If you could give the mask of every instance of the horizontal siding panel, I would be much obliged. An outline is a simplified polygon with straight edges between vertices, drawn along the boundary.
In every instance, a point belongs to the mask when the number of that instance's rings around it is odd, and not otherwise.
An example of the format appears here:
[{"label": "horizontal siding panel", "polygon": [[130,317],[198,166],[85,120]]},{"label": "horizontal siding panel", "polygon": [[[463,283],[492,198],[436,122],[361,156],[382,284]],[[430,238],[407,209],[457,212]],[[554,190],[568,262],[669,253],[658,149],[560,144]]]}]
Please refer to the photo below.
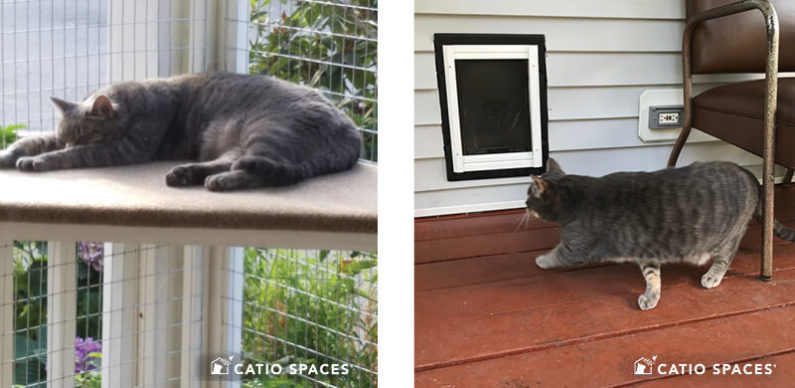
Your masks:
[{"label": "horizontal siding panel", "polygon": [[[443,191],[423,192],[415,194],[415,206],[418,216],[425,216],[422,211],[428,209],[436,209],[433,213],[434,215],[445,214],[454,214],[475,211],[482,211],[498,209],[521,208],[523,200],[516,202],[525,195],[527,188],[526,183],[512,185],[489,187],[474,187]],[[476,210],[469,210],[476,205],[487,206],[492,203],[500,205],[491,209],[483,208]],[[505,207],[505,202],[512,202],[513,206]],[[438,211],[444,208],[452,208],[448,211]]]},{"label": "horizontal siding panel", "polygon": [[[648,147],[554,152],[550,155],[557,160],[565,171],[572,174],[600,176],[619,171],[652,171],[664,168],[671,150],[672,145],[657,145]],[[444,159],[415,160],[415,192],[445,190],[468,187],[501,185],[530,181],[525,177],[476,180],[449,182],[446,179]],[[727,160],[743,165],[755,165],[760,163],[760,158],[730,144],[722,142],[688,144],[684,147],[678,165],[685,165],[698,160]]]},{"label": "horizontal siding panel", "polygon": [[415,19],[415,51],[433,52],[433,34],[438,33],[472,33],[545,34],[548,51],[597,51],[620,52],[680,52],[684,21],[678,20],[589,19],[505,16],[426,15],[417,15]]},{"label": "horizontal siding panel", "polygon": [[[628,118],[638,117],[639,97],[644,90],[659,88],[655,86],[634,86],[630,87],[595,87],[573,88],[548,88],[548,101],[549,117],[550,121],[561,120],[578,120]],[[415,94],[415,125],[441,125],[441,113],[438,94],[437,90],[417,90]],[[695,94],[713,87],[717,84],[700,84],[694,86]]]},{"label": "horizontal siding panel", "polygon": [[592,18],[666,19],[683,19],[685,15],[684,2],[680,0],[613,0],[609,1],[591,0],[572,0],[560,1],[538,0],[488,0],[415,0],[415,14],[450,14],[473,15],[511,15]]},{"label": "horizontal siding panel", "polygon": [[440,158],[444,158],[442,130],[440,125],[433,125],[431,126],[421,126],[415,127],[414,136],[414,158],[417,159]]},{"label": "horizontal siding panel", "polygon": [[[598,87],[594,88],[548,88],[548,107],[550,120],[572,120],[593,119],[626,118],[638,116],[638,103],[640,94],[650,87]],[[441,114],[437,90],[415,91],[415,125],[424,125],[441,124]]]},{"label": "horizontal siding panel", "polygon": [[[682,80],[681,69],[681,55],[676,53],[550,53],[547,59],[549,87],[596,86],[662,85],[680,84]],[[421,90],[428,89],[436,89],[436,72],[433,53],[415,54],[415,89]]]},{"label": "horizontal siding panel", "polygon": [[[672,144],[674,140],[659,142],[643,142],[638,136],[638,120],[634,118],[623,119],[560,121],[550,122],[548,130],[550,151],[571,151],[578,150],[657,146],[664,144]],[[421,126],[415,127],[415,159],[444,158],[444,153],[441,126]],[[695,129],[694,133],[701,132]]]},{"label": "horizontal siding panel", "polygon": [[[549,53],[547,60],[549,87],[571,87],[661,85],[682,85],[681,56],[677,53]],[[417,53],[415,57],[415,90],[437,90],[435,59],[434,53]],[[729,82],[737,82],[764,78],[764,74],[703,74],[694,76],[693,80],[694,84],[713,84]],[[780,77],[792,77],[795,73],[781,72]]]}]

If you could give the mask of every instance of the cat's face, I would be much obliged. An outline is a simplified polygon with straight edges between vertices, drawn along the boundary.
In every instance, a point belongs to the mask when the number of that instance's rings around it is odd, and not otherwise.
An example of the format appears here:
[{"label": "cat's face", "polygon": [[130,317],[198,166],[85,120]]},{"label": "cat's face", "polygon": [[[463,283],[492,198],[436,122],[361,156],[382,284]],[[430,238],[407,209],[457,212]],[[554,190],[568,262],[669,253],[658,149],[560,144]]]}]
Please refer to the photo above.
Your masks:
[{"label": "cat's face", "polygon": [[56,132],[58,139],[69,146],[108,142],[112,140],[120,138],[123,134],[115,107],[108,97],[101,95],[90,97],[81,103],[75,103],[51,97],[51,99],[61,113],[62,117]]},{"label": "cat's face", "polygon": [[541,219],[554,222],[558,220],[559,214],[558,198],[555,186],[556,180],[566,175],[555,160],[550,158],[547,164],[547,172],[539,176],[530,175],[534,180],[530,185],[527,192],[526,208],[529,213]]}]

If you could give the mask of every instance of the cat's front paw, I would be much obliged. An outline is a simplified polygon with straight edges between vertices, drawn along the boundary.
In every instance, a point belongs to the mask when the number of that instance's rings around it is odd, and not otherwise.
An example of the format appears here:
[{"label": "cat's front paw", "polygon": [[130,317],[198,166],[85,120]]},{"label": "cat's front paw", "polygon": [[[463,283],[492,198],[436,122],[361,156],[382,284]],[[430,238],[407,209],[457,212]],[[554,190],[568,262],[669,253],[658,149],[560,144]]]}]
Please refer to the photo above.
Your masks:
[{"label": "cat's front paw", "polygon": [[660,298],[659,294],[641,294],[638,299],[638,304],[641,310],[649,310],[655,308],[658,303]]},{"label": "cat's front paw", "polygon": [[555,256],[546,255],[542,255],[537,257],[535,261],[538,267],[542,268],[543,269],[550,269],[554,268],[558,266],[557,261],[554,257]]},{"label": "cat's front paw", "polygon": [[717,287],[721,283],[723,276],[714,275],[708,272],[702,276],[701,280],[701,284],[703,288],[709,289]]},{"label": "cat's front paw", "polygon": [[16,162],[16,168],[21,171],[28,172],[37,172],[46,171],[50,169],[47,164],[46,160],[40,157],[20,157]]}]

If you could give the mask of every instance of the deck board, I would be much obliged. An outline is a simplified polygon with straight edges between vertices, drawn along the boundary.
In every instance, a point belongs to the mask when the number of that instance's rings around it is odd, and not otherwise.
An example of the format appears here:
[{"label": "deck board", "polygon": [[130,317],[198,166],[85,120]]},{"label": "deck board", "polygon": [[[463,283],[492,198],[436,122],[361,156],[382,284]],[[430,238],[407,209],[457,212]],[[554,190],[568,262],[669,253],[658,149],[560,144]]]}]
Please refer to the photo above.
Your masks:
[{"label": "deck board", "polygon": [[[415,292],[415,365],[417,387],[458,386],[493,386],[506,387],[579,385],[614,386],[647,382],[652,385],[737,384],[741,381],[752,385],[786,381],[794,375],[795,332],[795,244],[776,239],[773,282],[759,282],[759,224],[753,222],[723,283],[712,291],[700,287],[700,276],[708,269],[676,264],[662,268],[662,299],[656,309],[642,313],[635,302],[646,286],[637,266],[630,264],[594,266],[567,270],[545,271],[534,266],[534,258],[559,242],[559,232],[553,223],[534,222],[514,232],[522,211],[478,214],[474,217],[443,217],[416,221],[417,245]],[[631,373],[632,361],[653,352],[665,357],[693,362],[738,362],[755,359],[772,359],[783,364],[770,376],[752,376],[739,379],[723,376],[652,376],[652,380],[638,379]],[[792,226],[795,215],[795,188],[778,188],[777,217]],[[478,222],[486,226],[477,234]],[[578,365],[575,370],[567,369],[565,365]]]},{"label": "deck board", "polygon": [[[417,387],[453,386],[458,387],[482,387],[569,386],[573,387],[614,386],[641,382],[658,376],[634,376],[632,372],[634,360],[658,354],[658,361],[670,364],[679,362],[712,364],[717,363],[729,363],[758,358],[786,349],[790,351],[795,349],[795,338],[790,331],[781,329],[795,325],[795,307],[789,305],[779,308],[775,308],[738,315],[637,332],[596,341],[582,342],[568,346],[553,347],[541,352],[527,352],[489,360],[450,367],[418,372],[415,381]],[[753,382],[758,386],[769,382],[771,376],[755,376]],[[693,383],[699,383],[700,379],[711,376],[693,376]],[[737,342],[738,334],[743,335],[744,340]],[[677,382],[675,377],[666,382]],[[732,377],[721,376],[727,381]]]}]

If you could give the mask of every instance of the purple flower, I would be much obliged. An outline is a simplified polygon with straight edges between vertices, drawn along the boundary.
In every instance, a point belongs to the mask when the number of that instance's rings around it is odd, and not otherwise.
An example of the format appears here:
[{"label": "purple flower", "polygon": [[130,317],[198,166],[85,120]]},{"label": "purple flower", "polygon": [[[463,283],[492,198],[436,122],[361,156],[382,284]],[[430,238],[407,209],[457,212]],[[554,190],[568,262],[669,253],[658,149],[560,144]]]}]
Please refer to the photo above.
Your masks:
[{"label": "purple flower", "polygon": [[103,268],[104,252],[104,244],[100,242],[78,242],[78,255],[84,262],[92,267],[96,272],[102,272]]},{"label": "purple flower", "polygon": [[97,368],[90,361],[97,359],[89,354],[93,353],[102,353],[102,344],[94,341],[90,336],[84,339],[80,337],[76,337],[75,342],[75,373],[77,374]]}]

